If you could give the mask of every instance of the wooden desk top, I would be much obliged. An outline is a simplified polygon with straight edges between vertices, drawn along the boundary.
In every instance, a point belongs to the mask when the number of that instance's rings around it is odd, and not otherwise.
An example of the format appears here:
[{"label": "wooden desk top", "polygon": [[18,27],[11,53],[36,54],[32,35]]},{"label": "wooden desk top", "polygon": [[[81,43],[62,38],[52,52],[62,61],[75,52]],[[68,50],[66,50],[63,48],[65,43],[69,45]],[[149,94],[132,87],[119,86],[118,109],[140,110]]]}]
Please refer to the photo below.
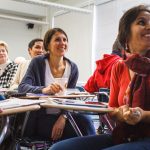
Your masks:
[{"label": "wooden desk top", "polygon": [[13,99],[8,99],[1,101],[0,102],[0,108],[2,111],[1,113],[0,111],[0,116],[13,114],[18,113],[29,111],[36,110],[40,109],[40,103],[43,103],[47,101],[45,100],[33,100],[35,101],[31,100],[27,99],[28,100],[19,99],[15,99],[15,98]]},{"label": "wooden desk top", "polygon": [[83,106],[76,105],[72,105],[66,104],[68,105],[64,104],[59,104],[52,102],[47,102],[40,104],[42,107],[49,108],[58,108],[66,110],[81,111],[89,112],[104,113],[112,112],[113,110],[114,109],[108,108],[95,107]]},{"label": "wooden desk top", "polygon": [[24,112],[29,111],[39,110],[40,109],[40,105],[28,105],[30,106],[25,106],[13,108],[3,110],[0,114],[0,116],[9,115],[13,114],[20,113]]}]

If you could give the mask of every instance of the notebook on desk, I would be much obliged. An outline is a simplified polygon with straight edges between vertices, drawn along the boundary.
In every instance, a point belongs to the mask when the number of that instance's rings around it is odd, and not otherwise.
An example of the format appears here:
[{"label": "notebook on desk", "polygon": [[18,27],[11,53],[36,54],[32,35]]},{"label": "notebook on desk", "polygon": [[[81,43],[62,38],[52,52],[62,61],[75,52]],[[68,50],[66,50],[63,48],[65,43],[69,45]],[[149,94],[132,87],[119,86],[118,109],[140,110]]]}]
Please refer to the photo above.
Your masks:
[{"label": "notebook on desk", "polygon": [[103,103],[95,102],[88,102],[90,101],[86,102],[81,100],[71,99],[56,98],[49,98],[49,100],[55,103],[59,104],[68,105],[81,106],[92,107],[103,108],[107,108],[107,105],[101,104]]}]

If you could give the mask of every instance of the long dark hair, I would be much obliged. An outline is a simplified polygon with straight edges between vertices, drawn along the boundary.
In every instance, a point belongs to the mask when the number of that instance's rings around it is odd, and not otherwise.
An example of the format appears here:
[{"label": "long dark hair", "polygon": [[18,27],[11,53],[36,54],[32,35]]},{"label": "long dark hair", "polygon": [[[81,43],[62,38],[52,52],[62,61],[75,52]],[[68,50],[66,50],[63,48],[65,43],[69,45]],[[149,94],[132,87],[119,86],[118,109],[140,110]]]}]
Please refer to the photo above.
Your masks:
[{"label": "long dark hair", "polygon": [[132,8],[125,12],[123,16],[121,18],[119,22],[119,28],[118,35],[118,39],[124,49],[126,50],[126,45],[129,38],[131,34],[131,24],[135,21],[139,14],[143,11],[149,12],[150,14],[150,10],[148,5],[139,5],[137,6],[136,6]]}]

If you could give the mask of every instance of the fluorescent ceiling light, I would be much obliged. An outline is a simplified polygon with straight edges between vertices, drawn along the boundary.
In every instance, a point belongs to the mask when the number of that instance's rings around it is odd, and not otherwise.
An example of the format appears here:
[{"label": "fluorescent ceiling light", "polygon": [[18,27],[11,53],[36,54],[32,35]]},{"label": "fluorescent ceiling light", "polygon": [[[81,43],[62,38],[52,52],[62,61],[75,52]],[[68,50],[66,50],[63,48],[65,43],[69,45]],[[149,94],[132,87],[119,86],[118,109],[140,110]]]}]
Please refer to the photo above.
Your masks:
[{"label": "fluorescent ceiling light", "polygon": [[21,21],[33,23],[38,24],[44,25],[48,25],[49,23],[48,22],[40,21],[37,20],[24,18],[12,16],[4,15],[0,15],[0,18],[14,20]]},{"label": "fluorescent ceiling light", "polygon": [[[94,2],[93,0],[90,0],[86,1],[75,6],[81,8],[89,6],[95,3]],[[64,14],[68,13],[70,11],[64,10],[59,10],[61,11],[57,11],[54,15],[54,17]],[[92,12],[92,11],[91,10],[91,12]]]},{"label": "fluorescent ceiling light", "polygon": [[93,12],[90,10],[81,8],[75,7],[70,6],[56,3],[50,2],[39,0],[12,0],[15,1],[27,3],[36,4],[37,5],[48,6],[64,9],[69,11],[73,11],[85,13],[89,13]]}]

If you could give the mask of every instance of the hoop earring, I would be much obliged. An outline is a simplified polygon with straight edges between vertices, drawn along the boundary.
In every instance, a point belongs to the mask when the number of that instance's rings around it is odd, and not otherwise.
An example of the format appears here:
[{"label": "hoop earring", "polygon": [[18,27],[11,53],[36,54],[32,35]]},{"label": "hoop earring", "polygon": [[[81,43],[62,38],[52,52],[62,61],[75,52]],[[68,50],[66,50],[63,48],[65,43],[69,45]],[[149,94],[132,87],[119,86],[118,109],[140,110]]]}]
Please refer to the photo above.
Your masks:
[{"label": "hoop earring", "polygon": [[129,53],[130,53],[129,47],[127,43],[125,45],[125,51]]},{"label": "hoop earring", "polygon": [[126,42],[125,46],[125,50],[128,51],[128,46]]}]

